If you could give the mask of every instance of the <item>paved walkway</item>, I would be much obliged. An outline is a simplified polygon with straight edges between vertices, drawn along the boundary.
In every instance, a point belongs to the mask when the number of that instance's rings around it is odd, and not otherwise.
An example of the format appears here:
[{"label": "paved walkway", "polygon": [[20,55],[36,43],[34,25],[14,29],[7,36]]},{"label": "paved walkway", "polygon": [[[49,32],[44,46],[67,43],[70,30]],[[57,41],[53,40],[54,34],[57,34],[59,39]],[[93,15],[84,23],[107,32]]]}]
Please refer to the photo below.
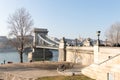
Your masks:
[{"label": "paved walkway", "polygon": [[[62,74],[58,73],[57,68],[59,64],[60,64],[62,63],[54,62],[43,62],[45,63],[41,62],[34,62],[32,63],[28,63],[16,64],[12,64],[0,65],[0,73],[2,73],[3,72],[12,74],[26,78],[35,78],[49,76],[58,76]],[[73,72],[74,69],[69,69],[71,70],[67,70],[67,72],[69,75],[68,71],[69,73],[70,71],[70,75],[72,71]],[[80,67],[78,64],[77,67],[79,70],[80,71],[79,67],[80,69]],[[78,71],[75,67],[75,70],[77,70],[76,73]]]},{"label": "paved walkway", "polygon": [[24,63],[20,64],[22,63],[18,64],[10,64],[0,65],[0,73],[9,73],[14,75],[19,76],[26,78],[35,78],[49,76],[56,76],[61,75],[57,72],[57,68],[56,68],[58,64],[58,63],[51,62],[53,63],[49,62],[51,63],[47,62],[42,63],[44,62],[34,62],[32,63]]},{"label": "paved walkway", "polygon": [[44,70],[36,69],[30,68],[32,69],[29,69],[25,70],[27,69],[22,69],[18,71],[9,71],[9,73],[13,73],[12,74],[21,76],[25,78],[35,78],[49,76],[56,76],[61,75],[55,70]]}]

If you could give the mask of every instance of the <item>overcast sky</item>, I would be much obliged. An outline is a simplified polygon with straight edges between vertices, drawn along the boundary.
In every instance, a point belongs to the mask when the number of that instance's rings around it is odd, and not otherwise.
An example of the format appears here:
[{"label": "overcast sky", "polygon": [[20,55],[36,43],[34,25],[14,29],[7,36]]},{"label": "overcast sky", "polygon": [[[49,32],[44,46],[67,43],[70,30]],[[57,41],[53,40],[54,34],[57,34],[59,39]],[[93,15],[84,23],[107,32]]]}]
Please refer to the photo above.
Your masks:
[{"label": "overcast sky", "polygon": [[0,35],[5,36],[3,35],[7,36],[8,32],[9,32],[7,24],[7,20],[9,15],[14,13],[16,9],[24,7],[27,11],[28,10],[32,17],[34,21],[34,25],[33,27],[43,28],[47,28],[49,32],[49,36],[57,37],[60,38],[65,37],[75,39],[73,38],[77,38],[80,36],[85,38],[89,37],[95,39],[96,39],[96,31],[99,30],[101,31],[101,36],[100,36],[103,40],[105,39],[104,34],[106,30],[107,29],[113,24],[117,22],[120,22],[120,0],[0,0]]}]

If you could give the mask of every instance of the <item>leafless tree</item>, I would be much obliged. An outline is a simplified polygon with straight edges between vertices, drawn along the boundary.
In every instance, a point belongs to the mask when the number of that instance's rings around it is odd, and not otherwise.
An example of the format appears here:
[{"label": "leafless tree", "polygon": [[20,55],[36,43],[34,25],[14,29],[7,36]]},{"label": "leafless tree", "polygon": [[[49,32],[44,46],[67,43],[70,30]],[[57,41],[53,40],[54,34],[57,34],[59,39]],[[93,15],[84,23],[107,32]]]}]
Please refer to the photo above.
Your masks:
[{"label": "leafless tree", "polygon": [[15,38],[10,40],[10,41],[12,44],[18,51],[20,55],[20,62],[23,63],[23,53],[25,46],[29,43],[29,39],[28,35],[32,34],[31,33],[31,29],[33,25],[33,20],[32,20],[30,15],[28,11],[24,8],[19,8],[21,9],[17,9],[16,12],[8,17],[8,26],[10,30],[9,32],[9,36],[13,38]]},{"label": "leafless tree", "polygon": [[116,46],[120,45],[120,23],[119,22],[112,25],[111,26],[106,32],[106,34],[107,40],[111,42],[113,44],[111,45],[116,45]]}]

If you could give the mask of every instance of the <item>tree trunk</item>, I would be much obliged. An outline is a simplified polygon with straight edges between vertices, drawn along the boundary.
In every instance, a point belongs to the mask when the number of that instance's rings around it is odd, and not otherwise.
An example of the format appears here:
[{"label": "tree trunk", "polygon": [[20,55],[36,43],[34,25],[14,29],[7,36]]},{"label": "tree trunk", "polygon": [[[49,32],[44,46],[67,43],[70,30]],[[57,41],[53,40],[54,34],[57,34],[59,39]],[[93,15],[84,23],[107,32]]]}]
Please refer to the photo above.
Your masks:
[{"label": "tree trunk", "polygon": [[23,53],[24,52],[20,51],[20,63],[23,63]]}]

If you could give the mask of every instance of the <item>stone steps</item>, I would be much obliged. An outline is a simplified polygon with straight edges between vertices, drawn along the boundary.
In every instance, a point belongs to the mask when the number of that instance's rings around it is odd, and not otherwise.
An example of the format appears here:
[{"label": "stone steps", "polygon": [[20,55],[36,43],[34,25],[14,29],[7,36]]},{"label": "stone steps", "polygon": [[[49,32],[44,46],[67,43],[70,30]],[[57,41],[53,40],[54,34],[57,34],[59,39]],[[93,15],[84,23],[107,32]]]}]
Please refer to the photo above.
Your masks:
[{"label": "stone steps", "polygon": [[83,69],[82,70],[82,74],[83,74],[91,78],[96,79],[96,70],[95,72],[96,67],[95,69],[96,65],[91,65]]},{"label": "stone steps", "polygon": [[96,79],[96,75],[93,71],[89,69],[90,70],[84,70],[84,73],[82,70],[82,74],[83,74],[91,78]]},{"label": "stone steps", "polygon": [[100,74],[100,76],[98,76],[96,80],[107,80],[105,77],[107,76],[104,74]]}]

